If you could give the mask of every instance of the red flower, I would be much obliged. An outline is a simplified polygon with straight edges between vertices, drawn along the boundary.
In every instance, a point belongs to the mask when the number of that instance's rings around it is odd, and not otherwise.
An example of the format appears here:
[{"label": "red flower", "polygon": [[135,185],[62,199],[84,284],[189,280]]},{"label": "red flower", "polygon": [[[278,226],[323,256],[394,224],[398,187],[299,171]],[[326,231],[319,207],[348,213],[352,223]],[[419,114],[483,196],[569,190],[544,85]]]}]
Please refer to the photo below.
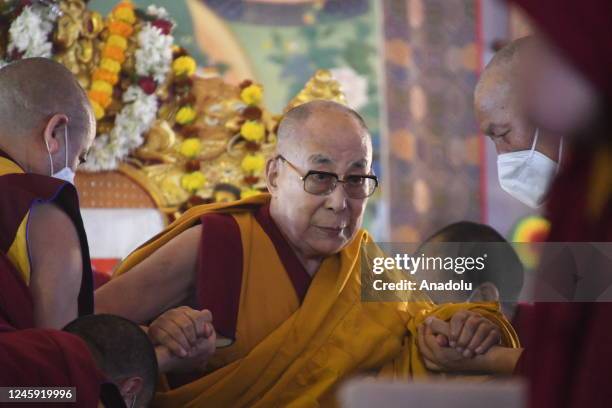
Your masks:
[{"label": "red flower", "polygon": [[147,95],[151,95],[152,94],[156,91],[157,85],[155,81],[152,77],[141,77],[138,82],[138,84],[141,88]]},{"label": "red flower", "polygon": [[240,89],[244,89],[253,84],[252,80],[246,79],[239,84],[239,87]]},{"label": "red flower", "polygon": [[164,35],[168,35],[171,33],[173,25],[170,21],[162,19],[159,19],[152,22],[152,26],[153,26],[159,29]]},{"label": "red flower", "polygon": [[261,119],[262,115],[262,113],[261,109],[255,106],[248,106],[243,110],[242,115],[243,117],[248,120],[257,120]]}]

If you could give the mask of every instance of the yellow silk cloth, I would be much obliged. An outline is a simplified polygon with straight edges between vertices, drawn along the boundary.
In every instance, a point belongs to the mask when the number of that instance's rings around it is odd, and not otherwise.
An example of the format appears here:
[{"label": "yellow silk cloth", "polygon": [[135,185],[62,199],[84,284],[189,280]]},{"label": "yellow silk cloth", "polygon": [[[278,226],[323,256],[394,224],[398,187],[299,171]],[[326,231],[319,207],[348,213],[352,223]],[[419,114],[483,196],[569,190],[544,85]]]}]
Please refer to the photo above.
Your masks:
[{"label": "yellow silk cloth", "polygon": [[[517,335],[495,305],[461,304],[436,307],[426,296],[417,294],[408,302],[361,302],[361,252],[371,240],[367,232],[361,230],[353,241],[338,254],[325,259],[313,279],[303,303],[277,327],[248,349],[239,350],[234,361],[195,381],[175,389],[158,392],[154,403],[155,407],[243,407],[247,406],[264,407],[280,406],[299,407],[312,407],[333,405],[332,393],[339,382],[352,375],[384,369],[384,374],[399,378],[423,377],[428,375],[416,347],[416,328],[427,316],[434,315],[446,320],[458,310],[475,309],[502,327],[504,345],[518,347]],[[231,213],[234,217],[248,215],[258,206],[269,202],[269,195],[261,195],[229,204],[215,204],[192,208],[165,230],[133,253],[120,265],[114,276],[125,273],[179,233],[196,224],[201,216],[209,212]],[[250,274],[259,269],[283,267],[276,253],[272,250],[264,254],[257,250],[258,256],[243,256]],[[270,240],[261,229],[253,228],[248,235],[243,231],[245,223],[239,222],[244,248]],[[259,311],[240,308],[244,320],[265,321],[270,317]],[[243,287],[241,297],[241,304],[246,291]],[[240,319],[237,332],[239,337],[241,324]],[[262,333],[253,334],[258,338]]]}]

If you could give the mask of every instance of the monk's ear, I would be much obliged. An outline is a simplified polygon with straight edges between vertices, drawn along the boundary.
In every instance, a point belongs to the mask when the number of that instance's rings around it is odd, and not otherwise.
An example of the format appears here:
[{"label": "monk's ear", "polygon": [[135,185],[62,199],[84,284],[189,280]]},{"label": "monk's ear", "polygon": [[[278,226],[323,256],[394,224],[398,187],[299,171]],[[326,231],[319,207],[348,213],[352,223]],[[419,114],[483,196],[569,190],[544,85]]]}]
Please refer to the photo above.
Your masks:
[{"label": "monk's ear", "polygon": [[63,139],[64,131],[65,131],[63,127],[67,125],[68,121],[68,117],[63,114],[53,114],[47,122],[44,128],[43,133],[43,143],[47,146],[50,153],[55,154],[59,150],[60,146],[64,143]]},{"label": "monk's ear", "polygon": [[275,158],[271,158],[267,161],[266,166],[266,182],[268,191],[272,194],[277,190],[278,170],[278,160],[275,156]]},{"label": "monk's ear", "polygon": [[472,293],[469,298],[469,302],[475,303],[482,302],[498,302],[500,298],[499,290],[493,283],[489,282],[485,282],[478,286]]}]

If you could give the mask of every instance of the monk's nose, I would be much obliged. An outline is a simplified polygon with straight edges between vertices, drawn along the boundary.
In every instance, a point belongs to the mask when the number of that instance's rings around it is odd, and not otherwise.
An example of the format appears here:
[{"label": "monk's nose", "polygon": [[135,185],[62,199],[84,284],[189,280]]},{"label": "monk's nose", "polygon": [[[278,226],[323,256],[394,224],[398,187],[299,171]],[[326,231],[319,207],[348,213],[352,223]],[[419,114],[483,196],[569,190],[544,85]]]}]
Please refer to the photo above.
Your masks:
[{"label": "monk's nose", "polygon": [[327,197],[326,204],[326,208],[327,208],[335,212],[339,212],[345,210],[347,207],[347,200],[348,198],[344,189],[342,185],[339,184]]}]

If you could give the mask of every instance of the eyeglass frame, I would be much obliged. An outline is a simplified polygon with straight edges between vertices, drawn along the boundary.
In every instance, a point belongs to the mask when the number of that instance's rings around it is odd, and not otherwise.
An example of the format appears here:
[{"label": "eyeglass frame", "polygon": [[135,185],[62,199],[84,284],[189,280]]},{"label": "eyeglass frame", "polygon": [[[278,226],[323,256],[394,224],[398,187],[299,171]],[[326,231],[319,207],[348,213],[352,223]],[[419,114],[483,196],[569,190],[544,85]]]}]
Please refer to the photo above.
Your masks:
[{"label": "eyeglass frame", "polygon": [[[308,170],[306,174],[302,176],[302,172],[292,163],[279,153],[274,160],[280,160],[288,164],[300,177],[301,181],[303,181],[303,187],[304,191],[310,194],[321,196],[325,196],[333,193],[338,185],[338,183],[342,183],[343,187],[348,196],[348,193],[345,186],[347,182],[345,179],[341,179],[339,175],[335,173],[323,171],[315,170]],[[306,190],[306,178],[313,174],[318,174],[336,177],[336,181],[333,188],[329,192],[320,194],[313,193]],[[355,176],[369,179],[374,180],[374,188],[370,194],[364,197],[356,199],[364,199],[372,196],[378,187],[379,183],[377,176],[373,174],[369,174],[363,175],[354,174],[348,176]]]}]

